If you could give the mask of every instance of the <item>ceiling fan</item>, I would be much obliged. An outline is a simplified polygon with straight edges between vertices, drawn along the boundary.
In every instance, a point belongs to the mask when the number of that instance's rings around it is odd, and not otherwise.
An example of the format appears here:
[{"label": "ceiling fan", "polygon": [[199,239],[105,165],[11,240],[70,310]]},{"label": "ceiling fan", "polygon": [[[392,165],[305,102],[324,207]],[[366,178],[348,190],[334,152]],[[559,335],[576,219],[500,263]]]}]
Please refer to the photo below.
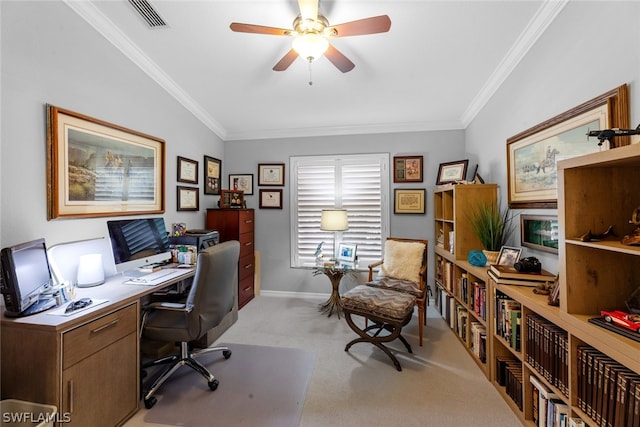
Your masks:
[{"label": "ceiling fan", "polygon": [[235,32],[253,33],[294,37],[292,47],[273,68],[274,71],[285,71],[300,55],[310,63],[321,56],[322,54],[342,72],[346,73],[354,68],[355,64],[328,42],[333,38],[380,33],[389,31],[391,24],[390,18],[386,15],[371,17],[335,25],[330,25],[326,17],[318,12],[319,0],[298,0],[300,14],[293,20],[293,29],[287,29],[234,22],[230,24],[230,29]]}]

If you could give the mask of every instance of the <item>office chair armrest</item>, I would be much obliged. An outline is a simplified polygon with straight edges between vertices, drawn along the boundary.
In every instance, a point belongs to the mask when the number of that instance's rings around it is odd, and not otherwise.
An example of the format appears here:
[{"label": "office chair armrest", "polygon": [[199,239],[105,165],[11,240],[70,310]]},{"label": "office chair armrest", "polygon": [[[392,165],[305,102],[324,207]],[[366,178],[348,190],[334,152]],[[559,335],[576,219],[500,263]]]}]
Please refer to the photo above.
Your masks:
[{"label": "office chair armrest", "polygon": [[184,303],[166,302],[155,302],[144,307],[144,311],[157,310],[180,311],[189,312],[192,310],[193,306],[188,306]]}]

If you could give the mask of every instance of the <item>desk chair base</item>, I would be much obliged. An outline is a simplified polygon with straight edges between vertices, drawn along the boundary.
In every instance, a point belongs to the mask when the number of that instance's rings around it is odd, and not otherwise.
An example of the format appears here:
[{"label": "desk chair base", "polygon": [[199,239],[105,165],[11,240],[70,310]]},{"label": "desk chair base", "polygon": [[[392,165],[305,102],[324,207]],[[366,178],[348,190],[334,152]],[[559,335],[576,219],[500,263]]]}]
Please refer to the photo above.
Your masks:
[{"label": "desk chair base", "polygon": [[171,364],[153,383],[149,390],[143,393],[144,404],[147,409],[152,408],[158,400],[153,395],[170,376],[181,366],[186,365],[202,375],[207,381],[208,386],[211,391],[215,391],[219,385],[219,381],[200,363],[194,358],[200,355],[216,351],[222,351],[224,359],[230,359],[232,352],[228,347],[215,347],[207,348],[194,352],[190,352],[187,343],[182,341],[180,355],[170,355],[150,362],[143,365],[143,369],[155,366],[167,364]]}]

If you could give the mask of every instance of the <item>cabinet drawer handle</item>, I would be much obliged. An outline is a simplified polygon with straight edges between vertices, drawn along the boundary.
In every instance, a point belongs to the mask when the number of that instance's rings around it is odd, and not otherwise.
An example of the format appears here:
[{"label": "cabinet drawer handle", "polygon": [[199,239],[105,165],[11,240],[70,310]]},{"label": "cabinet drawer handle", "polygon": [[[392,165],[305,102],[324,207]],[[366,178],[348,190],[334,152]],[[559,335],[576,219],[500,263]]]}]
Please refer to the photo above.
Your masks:
[{"label": "cabinet drawer handle", "polygon": [[248,264],[244,266],[245,269],[249,269],[253,267],[253,264]]},{"label": "cabinet drawer handle", "polygon": [[251,291],[252,289],[252,287],[250,286],[248,287],[247,287],[243,290],[246,292]]},{"label": "cabinet drawer handle", "polygon": [[73,413],[73,408],[74,396],[73,389],[74,387],[73,380],[69,380],[68,383],[68,391],[69,409],[69,413]]},{"label": "cabinet drawer handle", "polygon": [[254,242],[247,242],[243,245],[247,246],[251,246],[253,243]]},{"label": "cabinet drawer handle", "polygon": [[254,221],[252,220],[245,220],[245,223],[248,224],[252,223]]},{"label": "cabinet drawer handle", "polygon": [[106,329],[116,325],[119,321],[121,319],[116,319],[112,321],[95,329],[90,332],[92,333],[98,333]]}]

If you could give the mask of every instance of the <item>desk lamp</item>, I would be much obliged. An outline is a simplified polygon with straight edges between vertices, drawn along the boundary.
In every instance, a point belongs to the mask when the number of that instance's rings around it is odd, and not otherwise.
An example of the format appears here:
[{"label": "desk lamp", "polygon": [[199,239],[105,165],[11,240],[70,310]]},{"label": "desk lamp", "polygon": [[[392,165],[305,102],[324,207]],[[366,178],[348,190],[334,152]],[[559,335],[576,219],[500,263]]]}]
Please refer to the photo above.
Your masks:
[{"label": "desk lamp", "polygon": [[324,231],[335,231],[335,236],[333,240],[333,260],[337,259],[336,253],[338,234],[338,232],[348,230],[348,222],[347,211],[343,209],[323,209],[321,219],[320,229]]}]

